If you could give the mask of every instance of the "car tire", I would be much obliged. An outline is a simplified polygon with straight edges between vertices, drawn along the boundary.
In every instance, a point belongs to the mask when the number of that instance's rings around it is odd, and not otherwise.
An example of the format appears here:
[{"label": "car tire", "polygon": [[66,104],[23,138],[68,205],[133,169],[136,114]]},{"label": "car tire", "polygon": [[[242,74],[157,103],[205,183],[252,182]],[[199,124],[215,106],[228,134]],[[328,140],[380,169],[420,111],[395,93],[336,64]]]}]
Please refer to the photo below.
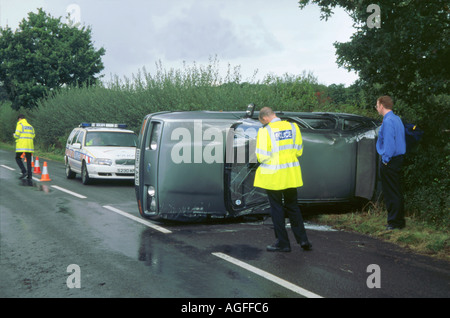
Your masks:
[{"label": "car tire", "polygon": [[90,179],[86,164],[83,160],[82,166],[81,173],[82,184],[87,185],[91,183],[91,179]]},{"label": "car tire", "polygon": [[67,179],[74,179],[76,175],[76,173],[72,171],[68,162],[66,158],[65,171]]}]

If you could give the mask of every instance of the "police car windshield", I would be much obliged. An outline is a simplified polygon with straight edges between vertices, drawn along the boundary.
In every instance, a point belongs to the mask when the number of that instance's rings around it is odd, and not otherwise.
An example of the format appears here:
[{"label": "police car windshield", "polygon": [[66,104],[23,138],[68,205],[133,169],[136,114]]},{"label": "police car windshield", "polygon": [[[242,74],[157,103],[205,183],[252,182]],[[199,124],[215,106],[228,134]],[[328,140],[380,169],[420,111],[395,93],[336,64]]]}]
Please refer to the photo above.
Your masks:
[{"label": "police car windshield", "polygon": [[113,147],[111,146],[120,147],[136,147],[137,143],[137,137],[134,133],[116,132],[88,132],[86,136],[86,140],[85,145],[88,146],[96,146]]}]

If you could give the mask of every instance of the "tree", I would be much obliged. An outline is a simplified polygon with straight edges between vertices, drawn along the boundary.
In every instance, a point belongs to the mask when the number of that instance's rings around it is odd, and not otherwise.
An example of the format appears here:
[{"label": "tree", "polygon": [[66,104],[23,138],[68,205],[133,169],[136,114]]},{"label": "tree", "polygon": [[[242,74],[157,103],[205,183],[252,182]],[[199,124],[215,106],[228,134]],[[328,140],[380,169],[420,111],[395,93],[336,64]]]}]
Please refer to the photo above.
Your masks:
[{"label": "tree", "polygon": [[394,98],[397,113],[419,125],[426,132],[416,154],[406,157],[411,164],[407,167],[405,175],[407,192],[408,197],[406,203],[411,210],[423,215],[426,220],[440,220],[442,224],[448,224],[448,205],[450,201],[449,190],[450,145],[448,135],[450,123],[450,91],[449,87],[450,67],[450,13],[448,0],[299,0],[299,7],[303,8],[310,3],[318,4],[322,13],[321,20],[330,18],[336,6],[344,8],[353,20],[356,32],[352,36],[350,41],[345,43],[335,43],[338,65],[357,72],[360,78],[360,83],[373,106],[378,96],[388,94]]},{"label": "tree", "polygon": [[335,43],[338,66],[358,72],[362,86],[373,104],[378,96],[386,94],[393,96],[400,106],[397,110],[411,120],[417,121],[431,132],[432,142],[447,142],[441,131],[448,130],[450,110],[449,104],[437,104],[436,100],[441,101],[448,100],[450,69],[450,12],[447,0],[377,0],[374,5],[372,0],[300,0],[299,4],[301,9],[311,2],[320,6],[323,20],[331,17],[333,8],[339,6],[345,9],[353,20],[356,31],[347,43]]},{"label": "tree", "polygon": [[66,85],[71,86],[92,85],[96,83],[98,79],[97,74],[102,71],[104,67],[101,58],[105,53],[103,47],[96,51],[91,40],[91,29],[86,27],[78,28],[61,22],[61,18],[54,18],[39,9],[37,13],[30,12],[27,19],[23,19],[19,25],[18,29],[13,32],[8,26],[0,29],[0,81],[12,103],[13,109],[18,109],[22,106],[26,108],[33,108],[39,99],[45,97],[52,91]]},{"label": "tree", "polygon": [[[335,43],[338,65],[357,72],[361,80],[367,83],[367,86],[381,93],[388,93],[418,102],[423,102],[428,96],[448,93],[448,81],[450,74],[450,53],[449,49],[450,35],[450,13],[447,0],[434,0],[430,1],[416,0],[362,0],[358,1],[348,0],[299,0],[300,8],[304,7],[311,2],[319,5],[322,12],[322,18],[328,19],[332,14],[332,9],[336,6],[340,6],[348,11],[353,20],[356,31],[353,35],[350,42],[342,43]],[[373,25],[376,18],[382,19],[378,26]],[[375,8],[372,3],[377,3]]]}]

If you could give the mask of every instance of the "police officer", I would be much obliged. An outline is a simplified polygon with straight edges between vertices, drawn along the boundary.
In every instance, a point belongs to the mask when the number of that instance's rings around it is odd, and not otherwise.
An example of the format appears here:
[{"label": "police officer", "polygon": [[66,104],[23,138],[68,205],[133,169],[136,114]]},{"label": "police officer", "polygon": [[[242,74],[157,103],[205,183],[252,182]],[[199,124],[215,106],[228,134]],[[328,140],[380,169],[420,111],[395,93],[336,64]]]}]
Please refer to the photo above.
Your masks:
[{"label": "police officer", "polygon": [[295,238],[304,250],[310,250],[312,246],[307,237],[300,209],[297,202],[297,188],[303,185],[300,165],[298,158],[303,154],[303,149],[302,138],[299,127],[294,123],[289,123],[278,118],[271,108],[265,107],[260,110],[259,119],[264,126],[259,129],[257,137],[256,154],[257,158],[260,163],[255,175],[254,186],[265,189],[266,190],[271,208],[271,215],[277,240],[275,244],[267,246],[267,251],[291,252],[290,242],[285,226],[285,211],[287,212]]},{"label": "police officer", "polygon": [[[32,179],[32,165],[31,167],[32,159],[32,155],[34,152],[34,144],[33,140],[35,136],[35,132],[33,127],[29,124],[25,118],[22,114],[18,116],[18,120],[15,132],[13,136],[16,142],[16,155],[15,159],[22,173],[22,175],[18,178],[22,179],[26,177],[30,180]],[[24,165],[21,158],[21,153],[24,153],[27,161],[27,169],[25,169]]]}]

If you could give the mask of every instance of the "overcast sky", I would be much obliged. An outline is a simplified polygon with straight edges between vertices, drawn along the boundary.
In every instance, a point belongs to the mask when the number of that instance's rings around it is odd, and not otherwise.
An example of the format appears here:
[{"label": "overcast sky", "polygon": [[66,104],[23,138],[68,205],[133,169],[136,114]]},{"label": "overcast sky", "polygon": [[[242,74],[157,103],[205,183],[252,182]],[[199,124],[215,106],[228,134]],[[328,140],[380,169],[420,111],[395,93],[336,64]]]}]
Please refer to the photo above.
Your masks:
[{"label": "overcast sky", "polygon": [[210,58],[216,56],[224,73],[229,63],[232,67],[240,66],[243,81],[250,80],[257,70],[256,80],[260,80],[269,74],[281,76],[286,73],[296,75],[311,71],[319,82],[326,85],[335,84],[351,85],[357,78],[356,74],[337,67],[334,42],[347,42],[354,31],[350,17],[342,10],[336,9],[332,18],[327,21],[321,21],[318,6],[311,5],[300,11],[297,0],[104,0],[0,0],[0,23],[2,27],[8,26],[15,30],[22,19],[27,17],[28,12],[36,12],[40,6],[54,17],[67,17],[67,12],[71,12],[74,19],[91,28],[95,48],[105,47],[106,51],[103,60],[105,67],[103,72],[106,82],[114,75],[130,77],[143,67],[150,73],[155,72],[155,63],[160,60],[164,68],[183,68],[183,61],[190,65],[194,63],[208,66]]}]

